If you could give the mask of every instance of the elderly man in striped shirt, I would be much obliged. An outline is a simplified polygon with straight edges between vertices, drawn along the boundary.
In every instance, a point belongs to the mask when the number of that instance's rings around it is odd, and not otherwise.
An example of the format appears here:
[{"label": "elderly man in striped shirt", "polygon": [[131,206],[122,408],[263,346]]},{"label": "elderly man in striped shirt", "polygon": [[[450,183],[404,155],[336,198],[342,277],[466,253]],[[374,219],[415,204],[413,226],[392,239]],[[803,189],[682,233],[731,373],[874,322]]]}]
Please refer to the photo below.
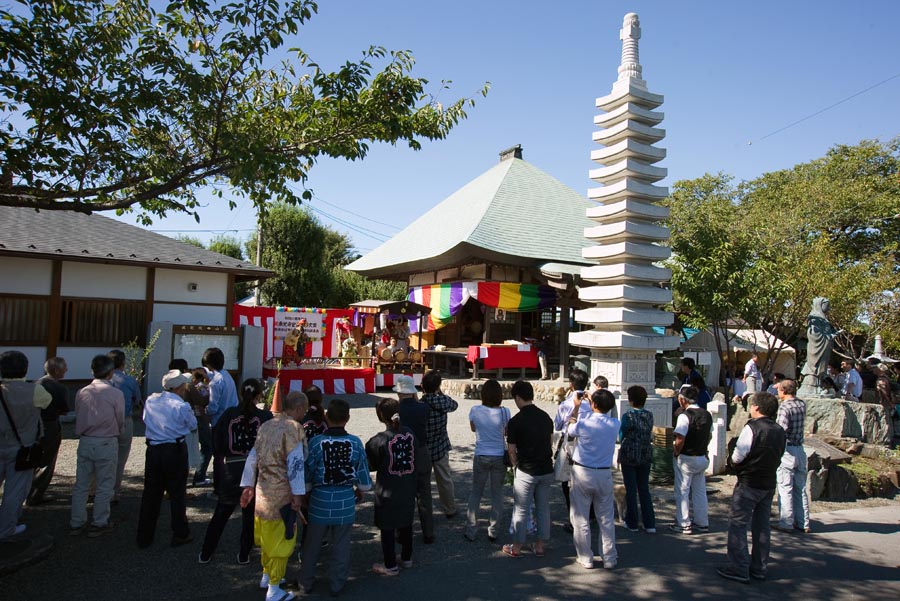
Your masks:
[{"label": "elderly man in striped shirt", "polygon": [[777,529],[786,532],[802,532],[806,533],[810,532],[809,509],[809,498],[806,490],[807,472],[807,457],[803,447],[806,410],[805,402],[796,398],[797,386],[795,380],[785,379],[778,383],[779,406],[776,421],[786,432],[786,448],[777,471],[777,479],[779,498],[779,521]]}]

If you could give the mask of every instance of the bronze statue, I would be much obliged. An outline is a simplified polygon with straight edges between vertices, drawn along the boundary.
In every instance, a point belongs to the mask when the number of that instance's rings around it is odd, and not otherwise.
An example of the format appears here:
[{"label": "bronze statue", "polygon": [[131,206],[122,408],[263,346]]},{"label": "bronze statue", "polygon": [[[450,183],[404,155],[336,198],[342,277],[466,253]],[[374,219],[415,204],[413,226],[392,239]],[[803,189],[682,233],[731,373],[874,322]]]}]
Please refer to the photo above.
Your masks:
[{"label": "bronze statue", "polygon": [[817,297],[812,300],[812,308],[807,318],[807,355],[806,362],[801,371],[803,377],[801,390],[821,396],[833,396],[833,392],[825,385],[825,379],[828,375],[828,368],[834,343],[835,336],[839,333],[828,320],[828,314],[830,310],[830,303],[827,298]]}]

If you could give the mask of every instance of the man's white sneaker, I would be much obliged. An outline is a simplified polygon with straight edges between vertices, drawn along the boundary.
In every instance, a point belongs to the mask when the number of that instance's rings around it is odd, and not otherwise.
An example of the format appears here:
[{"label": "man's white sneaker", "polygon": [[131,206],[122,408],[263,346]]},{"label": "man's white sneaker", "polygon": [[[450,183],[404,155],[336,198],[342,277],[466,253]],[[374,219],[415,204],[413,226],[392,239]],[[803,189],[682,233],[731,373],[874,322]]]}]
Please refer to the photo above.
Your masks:
[{"label": "man's white sneaker", "polygon": [[413,568],[413,561],[412,559],[404,561],[400,555],[396,555],[396,561],[399,566],[405,569]]}]

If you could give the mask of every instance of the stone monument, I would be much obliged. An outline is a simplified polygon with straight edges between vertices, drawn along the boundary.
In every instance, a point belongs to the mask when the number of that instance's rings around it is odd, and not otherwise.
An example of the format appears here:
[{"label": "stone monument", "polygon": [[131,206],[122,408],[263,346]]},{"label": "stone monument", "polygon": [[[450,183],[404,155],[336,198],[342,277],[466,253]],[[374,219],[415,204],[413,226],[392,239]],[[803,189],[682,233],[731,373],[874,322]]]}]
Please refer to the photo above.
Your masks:
[{"label": "stone monument", "polygon": [[833,341],[838,332],[828,320],[828,314],[830,310],[830,303],[827,298],[817,297],[812,300],[812,307],[807,319],[807,356],[806,361],[801,371],[802,383],[797,395],[801,399],[816,398],[836,398],[833,389],[825,384],[825,379],[828,375],[828,368],[833,347]]},{"label": "stone monument", "polygon": [[604,374],[609,380],[611,389],[622,394],[632,385],[642,385],[650,394],[646,407],[653,412],[656,426],[671,426],[671,399],[654,398],[656,352],[678,348],[679,337],[657,334],[652,327],[672,325],[673,315],[657,307],[671,301],[671,291],[659,286],[670,279],[672,272],[655,264],[670,257],[670,249],[660,244],[668,239],[669,231],[658,223],[668,216],[668,209],[657,204],[668,196],[668,188],[654,184],[667,176],[667,170],[654,165],[666,157],[666,151],[654,145],[665,137],[665,130],[658,127],[665,115],[655,110],[663,103],[663,95],[651,93],[642,77],[638,46],[641,32],[638,14],[630,13],[625,16],[621,32],[622,54],[617,78],[609,95],[597,99],[596,105],[603,112],[593,120],[602,129],[593,134],[593,139],[605,147],[591,152],[591,159],[604,167],[589,171],[590,178],[602,186],[588,190],[588,196],[599,204],[587,210],[587,217],[597,225],[585,228],[584,235],[595,245],[583,250],[583,256],[597,264],[581,270],[582,279],[594,285],[580,288],[579,297],[594,307],[576,311],[574,320],[592,329],[569,334],[570,345],[591,349],[591,377]]}]

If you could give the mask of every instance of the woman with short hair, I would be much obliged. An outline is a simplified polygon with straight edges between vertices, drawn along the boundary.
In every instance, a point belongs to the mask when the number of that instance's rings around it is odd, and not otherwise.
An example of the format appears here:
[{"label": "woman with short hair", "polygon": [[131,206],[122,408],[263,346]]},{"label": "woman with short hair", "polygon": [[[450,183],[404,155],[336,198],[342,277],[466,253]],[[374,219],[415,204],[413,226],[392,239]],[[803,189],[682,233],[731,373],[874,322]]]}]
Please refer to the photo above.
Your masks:
[{"label": "woman with short hair", "polygon": [[503,458],[506,449],[504,440],[506,433],[506,427],[511,417],[508,409],[501,406],[503,392],[498,381],[491,379],[484,383],[481,392],[482,404],[473,406],[469,414],[470,427],[476,438],[475,451],[473,459],[472,486],[468,502],[466,531],[464,535],[468,541],[475,541],[477,526],[477,515],[485,485],[490,480],[491,511],[487,537],[492,542],[496,541],[499,533],[499,524],[503,503],[503,487],[506,471]]},{"label": "woman with short hair", "polygon": [[641,517],[645,530],[649,533],[655,533],[655,515],[649,490],[649,477],[652,460],[652,450],[651,443],[653,424],[653,414],[644,408],[648,393],[642,386],[632,386],[627,389],[628,399],[632,409],[622,415],[620,432],[621,444],[618,455],[618,459],[626,492],[626,510],[623,519],[628,530],[634,532],[638,532],[638,501],[640,501]]}]

